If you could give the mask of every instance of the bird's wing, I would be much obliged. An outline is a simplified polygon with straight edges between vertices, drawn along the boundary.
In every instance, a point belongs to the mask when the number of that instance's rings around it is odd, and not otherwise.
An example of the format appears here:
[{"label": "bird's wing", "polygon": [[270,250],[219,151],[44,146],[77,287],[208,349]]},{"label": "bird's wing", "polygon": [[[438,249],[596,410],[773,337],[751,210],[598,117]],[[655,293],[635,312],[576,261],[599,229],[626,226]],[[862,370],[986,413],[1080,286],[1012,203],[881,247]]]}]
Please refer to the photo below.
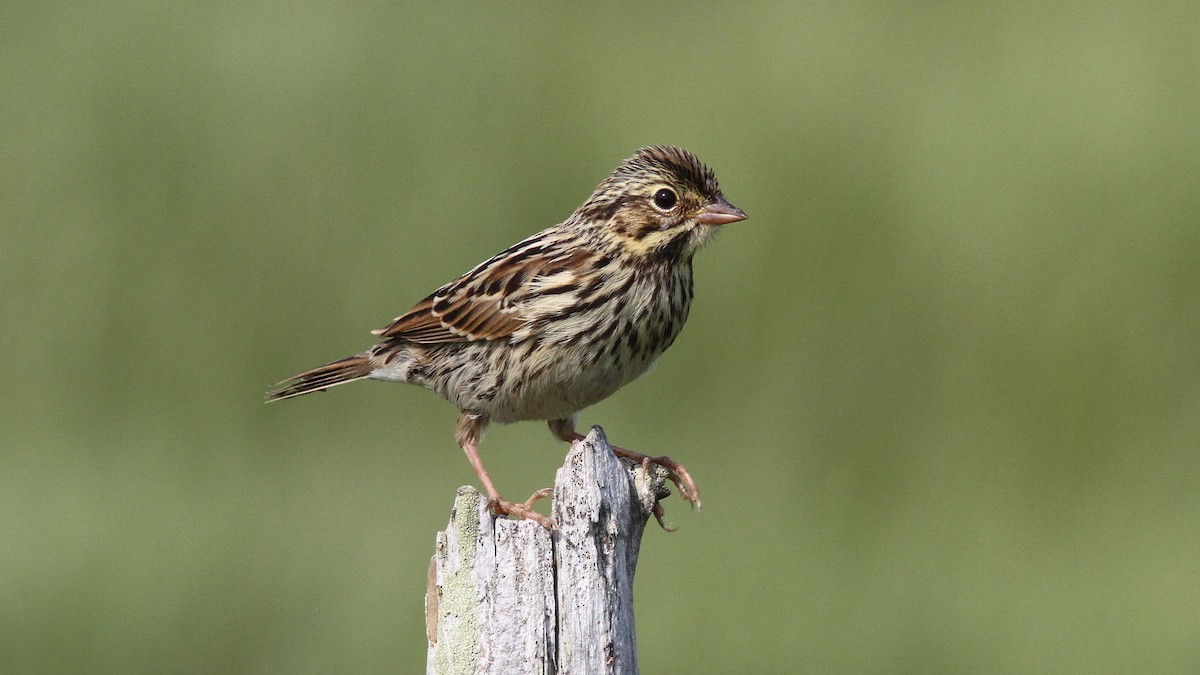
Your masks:
[{"label": "bird's wing", "polygon": [[549,296],[567,296],[578,292],[580,272],[588,268],[587,262],[596,257],[591,251],[553,246],[540,233],[491,258],[456,280],[439,289],[385,327],[373,331],[377,336],[428,344],[503,339],[528,326],[544,313],[536,310],[537,299]]}]

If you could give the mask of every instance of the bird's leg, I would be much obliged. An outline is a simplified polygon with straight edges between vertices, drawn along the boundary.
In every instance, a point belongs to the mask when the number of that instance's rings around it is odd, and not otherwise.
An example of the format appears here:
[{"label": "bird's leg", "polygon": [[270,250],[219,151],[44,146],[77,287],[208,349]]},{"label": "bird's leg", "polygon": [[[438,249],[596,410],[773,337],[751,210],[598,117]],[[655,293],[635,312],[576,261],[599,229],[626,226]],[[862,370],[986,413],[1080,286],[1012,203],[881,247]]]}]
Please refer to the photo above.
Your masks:
[{"label": "bird's leg", "polygon": [[460,444],[475,471],[487,494],[489,507],[495,515],[512,515],[517,517],[536,521],[547,529],[552,530],[556,528],[554,521],[549,517],[533,510],[532,505],[538,500],[552,493],[552,489],[543,489],[536,492],[524,503],[519,504],[503,499],[499,494],[484,467],[477,451],[478,438],[487,423],[486,418],[472,416],[464,412],[459,421],[458,430]]},{"label": "bird's leg", "polygon": [[[663,467],[683,498],[692,504],[698,511],[701,507],[700,491],[686,467],[665,456],[653,457],[615,446],[611,446],[617,456],[629,459],[648,469],[650,464],[655,464]],[[574,431],[574,419],[563,419],[559,420],[550,420],[549,425],[552,433],[561,440],[568,442],[583,440],[584,436]]]},{"label": "bird's leg", "polygon": [[486,491],[490,508],[497,515],[512,515],[517,517],[536,521],[546,528],[551,530],[556,528],[554,521],[549,517],[533,510],[532,506],[537,500],[550,494],[553,490],[543,489],[536,492],[526,502],[519,504],[503,499],[496,489],[482,464],[474,442],[463,444],[463,449],[477,474]]}]

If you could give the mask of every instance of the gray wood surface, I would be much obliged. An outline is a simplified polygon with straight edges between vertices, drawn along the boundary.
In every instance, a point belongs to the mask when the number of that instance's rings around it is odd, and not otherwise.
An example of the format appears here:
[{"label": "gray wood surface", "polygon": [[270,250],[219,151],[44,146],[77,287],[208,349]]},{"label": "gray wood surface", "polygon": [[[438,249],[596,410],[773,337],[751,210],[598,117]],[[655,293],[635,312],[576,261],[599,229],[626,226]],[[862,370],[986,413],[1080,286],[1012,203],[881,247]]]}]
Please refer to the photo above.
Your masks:
[{"label": "gray wood surface", "polygon": [[498,519],[487,510],[485,499],[472,487],[459,488],[448,528],[437,535],[426,600],[429,645],[427,673],[442,675],[472,673],[638,673],[633,606],[633,581],[641,538],[656,501],[664,492],[664,475],[654,467],[650,472],[616,458],[601,429],[595,426],[584,440],[574,443],[556,477],[552,515],[558,528],[550,532],[535,522]]}]

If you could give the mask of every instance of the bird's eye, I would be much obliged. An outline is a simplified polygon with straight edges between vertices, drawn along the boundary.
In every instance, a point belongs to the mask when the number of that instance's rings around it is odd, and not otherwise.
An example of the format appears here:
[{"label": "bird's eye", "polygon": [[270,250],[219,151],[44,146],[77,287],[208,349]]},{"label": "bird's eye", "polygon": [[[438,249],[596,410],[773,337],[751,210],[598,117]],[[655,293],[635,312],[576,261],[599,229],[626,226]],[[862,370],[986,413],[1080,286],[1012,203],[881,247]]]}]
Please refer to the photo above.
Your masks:
[{"label": "bird's eye", "polygon": [[662,188],[654,193],[653,198],[655,205],[660,209],[666,211],[674,207],[677,202],[677,196],[675,192],[666,188]]}]

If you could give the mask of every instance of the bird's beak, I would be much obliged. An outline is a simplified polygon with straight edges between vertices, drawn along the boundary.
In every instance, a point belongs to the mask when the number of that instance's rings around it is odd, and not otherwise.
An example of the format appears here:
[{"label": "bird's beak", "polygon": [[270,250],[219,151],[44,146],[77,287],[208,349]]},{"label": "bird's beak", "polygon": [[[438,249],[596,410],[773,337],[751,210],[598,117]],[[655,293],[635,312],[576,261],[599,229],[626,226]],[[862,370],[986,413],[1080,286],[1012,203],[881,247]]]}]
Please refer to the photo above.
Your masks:
[{"label": "bird's beak", "polygon": [[707,225],[717,226],[747,219],[747,214],[743,211],[730,203],[722,196],[716,201],[708,205],[702,210],[697,218],[697,222]]}]

